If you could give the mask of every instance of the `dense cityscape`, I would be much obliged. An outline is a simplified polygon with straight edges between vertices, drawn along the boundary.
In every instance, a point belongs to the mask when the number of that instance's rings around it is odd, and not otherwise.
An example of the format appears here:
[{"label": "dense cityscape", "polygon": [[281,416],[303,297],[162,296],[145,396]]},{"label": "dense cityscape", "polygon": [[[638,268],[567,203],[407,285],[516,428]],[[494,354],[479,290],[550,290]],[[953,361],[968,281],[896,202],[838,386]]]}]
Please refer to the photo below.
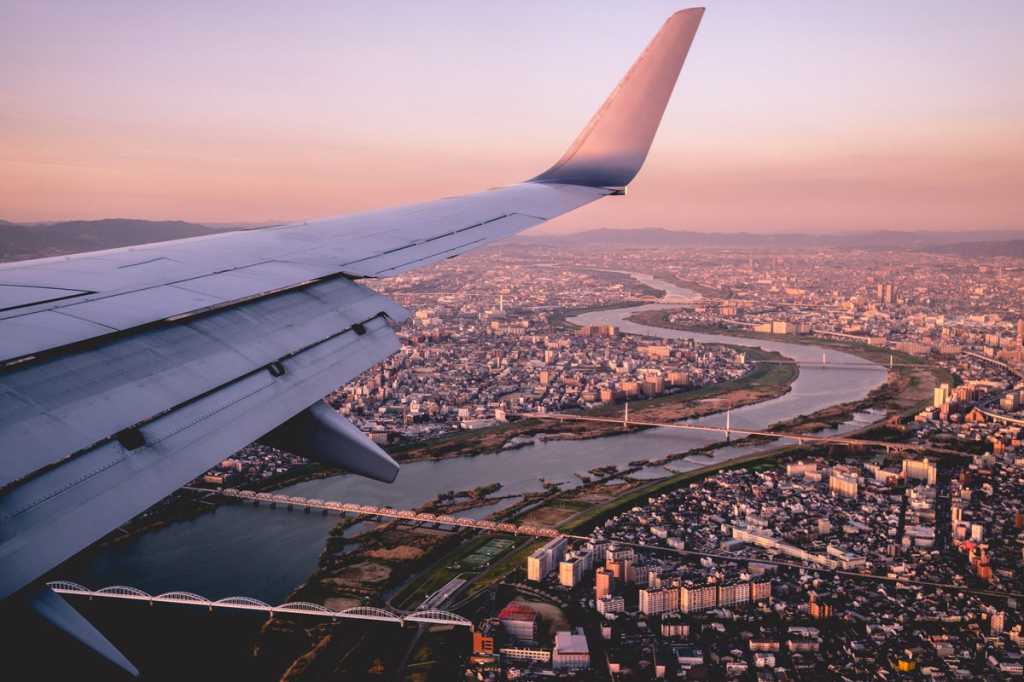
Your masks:
[{"label": "dense cityscape", "polygon": [[[655,461],[622,463],[525,496],[490,517],[534,522],[543,514],[613,490],[590,523],[565,525],[566,517],[549,517],[567,535],[546,541],[511,539],[472,545],[434,578],[425,569],[423,603],[455,609],[473,619],[472,637],[432,634],[460,651],[461,666],[442,665],[433,672],[482,679],[876,679],[1003,679],[1022,675],[1020,599],[1024,591],[1024,382],[1024,305],[1017,294],[1023,267],[1014,258],[984,262],[900,253],[900,267],[877,266],[891,256],[873,253],[820,253],[809,259],[725,251],[565,248],[527,241],[379,283],[381,289],[417,314],[400,330],[405,344],[399,354],[330,396],[330,402],[380,444],[402,445],[407,456],[453,434],[510,430],[532,414],[571,411],[588,414],[675,399],[752,376],[756,364],[743,346],[641,336],[610,325],[577,325],[567,321],[579,312],[639,305],[631,320],[657,327],[729,334],[733,340],[783,339],[861,355],[889,369],[888,392],[878,393],[863,432],[917,451],[821,444],[784,447],[740,465],[711,465],[700,476],[659,478],[673,483],[625,506],[617,499],[652,486],[635,473]],[[304,467],[303,461],[254,445],[207,474],[204,485],[246,487]],[[500,497],[496,486],[438,502],[439,509],[484,509]],[[356,547],[386,545],[402,523],[369,526]],[[506,449],[558,434],[533,434],[504,441]],[[667,294],[657,283],[690,290],[691,295]],[[376,588],[358,593],[373,604]],[[828,427],[811,419],[810,433]]]}]

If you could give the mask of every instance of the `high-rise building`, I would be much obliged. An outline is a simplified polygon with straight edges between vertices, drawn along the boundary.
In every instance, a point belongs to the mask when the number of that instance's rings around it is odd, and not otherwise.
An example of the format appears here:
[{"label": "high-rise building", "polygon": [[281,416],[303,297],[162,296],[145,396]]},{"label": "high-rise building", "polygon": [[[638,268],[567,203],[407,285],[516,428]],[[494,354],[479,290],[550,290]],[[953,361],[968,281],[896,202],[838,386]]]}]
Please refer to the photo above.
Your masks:
[{"label": "high-rise building", "polygon": [[831,599],[819,595],[812,590],[809,595],[809,599],[808,610],[811,617],[817,620],[826,620],[832,617],[833,613],[833,605]]},{"label": "high-rise building", "polygon": [[685,585],[680,588],[679,610],[685,613],[690,613],[717,607],[718,589],[716,585]]},{"label": "high-rise building", "polygon": [[491,655],[495,653],[495,642],[498,628],[500,627],[500,621],[493,619],[489,619],[480,623],[479,629],[474,629],[473,634],[473,652],[477,654]]},{"label": "high-rise building", "polygon": [[772,592],[772,583],[768,580],[764,580],[760,581],[755,581],[750,584],[751,596],[750,594],[751,601],[756,602],[767,600],[771,598]]},{"label": "high-rise building", "polygon": [[644,588],[639,591],[639,607],[641,612],[647,615],[651,615],[675,612],[679,610],[679,602],[680,590],[677,588]]},{"label": "high-rise building", "polygon": [[625,612],[625,605],[624,598],[620,596],[611,595],[607,595],[596,601],[596,610],[601,614],[616,614]]},{"label": "high-rise building", "polygon": [[541,581],[553,570],[557,567],[564,555],[567,542],[564,537],[553,539],[527,557],[527,578],[532,581]]},{"label": "high-rise building", "polygon": [[937,465],[927,458],[920,460],[904,459],[902,463],[902,476],[906,481],[915,480],[925,481],[930,486],[935,486],[937,479]]},{"label": "high-rise building", "polygon": [[680,370],[669,370],[667,373],[667,380],[670,385],[675,386],[681,386],[687,384],[689,381],[689,377],[688,373]]},{"label": "high-rise building", "polygon": [[627,398],[638,396],[640,392],[640,382],[629,380],[631,381],[624,381],[619,384],[619,390]]},{"label": "high-rise building", "polygon": [[832,468],[829,479],[829,490],[838,495],[846,497],[857,497],[859,478],[855,469],[841,465],[838,465]]},{"label": "high-rise building", "polygon": [[602,600],[604,597],[609,596],[614,592],[614,577],[612,573],[602,566],[596,570],[595,577],[595,599],[598,601]]},{"label": "high-rise building", "polygon": [[750,601],[750,584],[746,582],[740,582],[736,583],[718,585],[718,605],[726,607],[745,604]]},{"label": "high-rise building", "polygon": [[652,396],[660,395],[664,390],[664,380],[660,374],[648,373],[645,376],[641,385],[642,390],[645,395]]},{"label": "high-rise building", "polygon": [[1009,412],[1016,411],[1021,406],[1020,394],[1016,391],[1011,391],[1003,396],[1000,400],[1000,408]]},{"label": "high-rise building", "polygon": [[574,554],[568,555],[559,563],[559,583],[565,587],[572,588],[579,584],[583,577],[593,566],[593,553],[585,550]]},{"label": "high-rise building", "polygon": [[606,553],[606,558],[605,567],[616,579],[628,584],[635,582],[634,568],[635,556],[635,552],[632,548],[626,547],[619,547],[611,546]]},{"label": "high-rise building", "polygon": [[935,388],[933,392],[933,407],[941,407],[950,399],[950,387],[948,383],[944,383]]},{"label": "high-rise building", "polygon": [[817,472],[817,463],[813,461],[809,462],[797,461],[799,462],[789,463],[786,466],[786,472],[787,476],[803,476],[809,473],[813,474]]}]

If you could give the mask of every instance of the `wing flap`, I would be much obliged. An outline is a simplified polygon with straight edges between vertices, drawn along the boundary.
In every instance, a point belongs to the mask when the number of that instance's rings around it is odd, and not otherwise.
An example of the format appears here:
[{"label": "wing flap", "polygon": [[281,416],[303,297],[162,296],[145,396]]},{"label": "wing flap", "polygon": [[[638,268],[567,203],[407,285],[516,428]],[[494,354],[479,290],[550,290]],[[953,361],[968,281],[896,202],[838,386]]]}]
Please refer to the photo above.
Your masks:
[{"label": "wing flap", "polygon": [[[111,339],[106,343],[33,363],[20,364],[0,372],[0,444],[0,485],[7,484],[172,408],[260,368],[326,340],[357,324],[382,314],[396,321],[405,320],[407,312],[386,298],[345,278],[336,278],[192,319]],[[307,405],[322,396],[310,395]]]},{"label": "wing flap", "polygon": [[261,437],[272,426],[287,420],[327,393],[398,350],[400,342],[383,317],[367,321],[363,335],[350,330],[282,361],[284,373],[276,377],[265,371],[250,374],[156,418],[138,428],[145,444],[131,451],[116,441],[106,441],[56,467],[31,478],[0,497],[0,580],[0,599],[15,591],[39,575],[122,524],[220,461],[224,456]]}]

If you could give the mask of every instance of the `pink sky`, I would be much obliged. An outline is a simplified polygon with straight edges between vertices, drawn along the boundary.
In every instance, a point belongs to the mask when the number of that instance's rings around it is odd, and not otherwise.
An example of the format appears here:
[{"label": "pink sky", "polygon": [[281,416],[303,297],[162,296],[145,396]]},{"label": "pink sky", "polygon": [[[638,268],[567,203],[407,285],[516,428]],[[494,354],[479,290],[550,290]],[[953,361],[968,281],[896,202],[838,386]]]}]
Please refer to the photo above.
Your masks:
[{"label": "pink sky", "polygon": [[[0,38],[0,218],[18,221],[119,217],[221,222],[263,222],[316,217],[478,190],[529,178],[555,161],[667,16],[686,4],[664,2],[376,3],[310,2],[266,6],[239,2],[15,2],[6,3]],[[602,201],[541,228],[558,231],[594,227],[659,227],[700,230],[791,230],[1024,228],[1024,3],[1007,1],[810,3],[711,1],[646,166],[624,199]]]}]

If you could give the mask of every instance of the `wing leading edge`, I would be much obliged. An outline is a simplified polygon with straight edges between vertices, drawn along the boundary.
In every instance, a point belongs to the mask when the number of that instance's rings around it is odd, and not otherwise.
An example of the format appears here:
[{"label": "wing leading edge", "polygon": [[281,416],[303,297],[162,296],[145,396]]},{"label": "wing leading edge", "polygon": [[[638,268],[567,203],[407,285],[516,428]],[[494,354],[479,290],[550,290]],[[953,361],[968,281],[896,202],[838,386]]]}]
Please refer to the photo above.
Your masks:
[{"label": "wing leading edge", "polygon": [[[258,439],[385,481],[393,480],[399,466],[342,418],[323,407],[322,396],[398,350],[399,342],[391,326],[407,318],[405,310],[351,280],[387,276],[444,259],[521,231],[625,188],[643,164],[704,9],[691,9],[673,14],[562,158],[543,174],[517,185],[417,205],[282,226],[0,266],[0,566],[0,598],[31,589],[40,576],[240,448]],[[93,633],[75,633],[78,640],[95,640]]]}]

